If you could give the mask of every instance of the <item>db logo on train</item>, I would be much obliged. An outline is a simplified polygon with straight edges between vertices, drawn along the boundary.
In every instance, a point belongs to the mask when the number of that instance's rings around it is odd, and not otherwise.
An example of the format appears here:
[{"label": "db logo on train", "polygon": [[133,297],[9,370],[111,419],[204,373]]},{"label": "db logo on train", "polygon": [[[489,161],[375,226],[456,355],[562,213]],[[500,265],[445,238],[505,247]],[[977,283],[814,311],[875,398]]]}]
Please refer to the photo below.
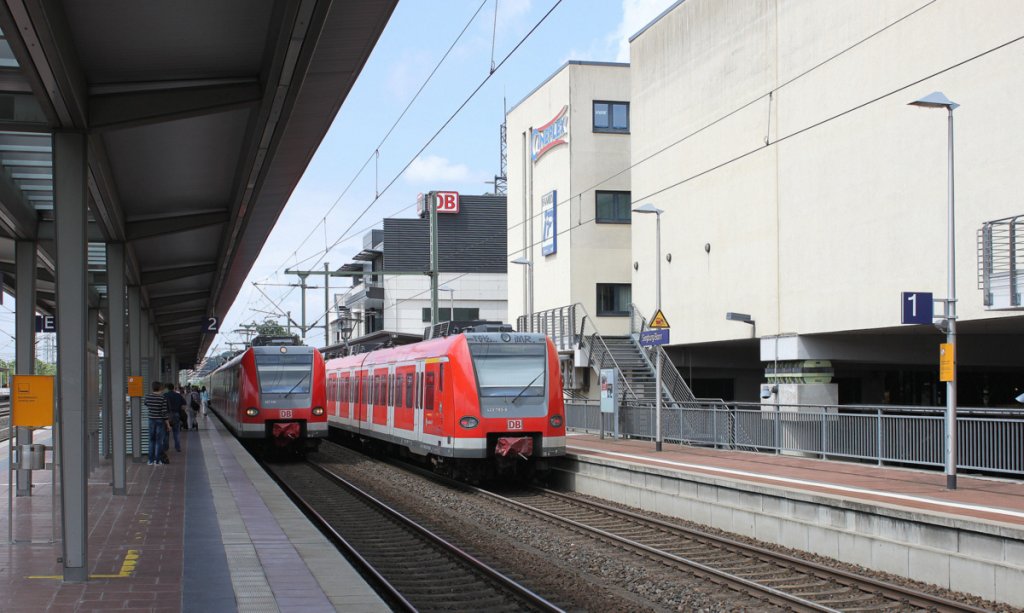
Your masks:
[{"label": "db logo on train", "polygon": [[510,430],[523,430],[523,421],[520,419],[511,419],[507,421],[507,428]]}]

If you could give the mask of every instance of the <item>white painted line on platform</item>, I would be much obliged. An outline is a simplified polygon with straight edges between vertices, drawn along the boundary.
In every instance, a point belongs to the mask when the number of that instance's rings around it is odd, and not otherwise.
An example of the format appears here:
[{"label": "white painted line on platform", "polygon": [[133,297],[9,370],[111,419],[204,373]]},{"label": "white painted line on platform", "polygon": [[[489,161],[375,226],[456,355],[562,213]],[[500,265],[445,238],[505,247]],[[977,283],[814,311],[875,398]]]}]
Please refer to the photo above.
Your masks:
[{"label": "white painted line on platform", "polygon": [[769,480],[787,484],[811,486],[849,493],[866,494],[885,498],[931,504],[960,509],[977,511],[1003,515],[1024,520],[1024,512],[979,505],[953,502],[906,494],[898,494],[869,489],[770,475],[759,473],[665,460],[650,457],[583,447],[571,446],[570,449],[658,463],[674,467],[694,469],[737,476]]}]

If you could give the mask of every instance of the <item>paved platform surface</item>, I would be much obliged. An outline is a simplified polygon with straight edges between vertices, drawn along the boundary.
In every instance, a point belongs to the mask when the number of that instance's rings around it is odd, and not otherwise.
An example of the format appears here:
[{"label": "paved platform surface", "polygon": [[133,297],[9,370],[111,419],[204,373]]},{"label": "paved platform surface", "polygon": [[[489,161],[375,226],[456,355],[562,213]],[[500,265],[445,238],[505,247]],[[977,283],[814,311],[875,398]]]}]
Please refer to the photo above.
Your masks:
[{"label": "paved platform surface", "polygon": [[[8,543],[8,449],[5,442],[0,445],[0,612],[125,610],[162,612],[193,611],[385,611],[389,610],[351,566],[284,495],[234,439],[211,417],[202,431],[181,432],[181,452],[170,451],[171,465],[154,466],[128,461],[127,496],[112,496],[109,464],[103,463],[89,477],[89,582],[74,584],[61,581],[60,544],[50,543],[52,502],[50,472],[35,471],[33,497],[14,498],[14,538],[30,542]],[[36,442],[50,444],[50,431],[36,431]]]},{"label": "paved platform surface", "polygon": [[878,505],[1024,527],[1024,474],[1019,480],[958,475],[957,490],[947,490],[945,473],[938,472],[790,456],[683,446],[665,443],[661,452],[655,452],[653,442],[643,440],[602,438],[589,434],[570,434],[566,441],[569,455],[589,455],[618,461],[771,486],[784,490],[811,492]]}]

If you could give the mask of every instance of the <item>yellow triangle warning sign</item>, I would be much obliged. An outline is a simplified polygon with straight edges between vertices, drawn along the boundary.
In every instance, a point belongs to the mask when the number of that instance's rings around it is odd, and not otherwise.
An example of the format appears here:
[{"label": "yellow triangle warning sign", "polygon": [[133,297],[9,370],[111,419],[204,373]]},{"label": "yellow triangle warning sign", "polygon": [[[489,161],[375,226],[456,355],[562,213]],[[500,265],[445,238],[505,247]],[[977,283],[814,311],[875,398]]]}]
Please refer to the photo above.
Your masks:
[{"label": "yellow triangle warning sign", "polygon": [[660,309],[654,314],[651,320],[649,327],[653,329],[669,329],[670,327],[669,323]]}]

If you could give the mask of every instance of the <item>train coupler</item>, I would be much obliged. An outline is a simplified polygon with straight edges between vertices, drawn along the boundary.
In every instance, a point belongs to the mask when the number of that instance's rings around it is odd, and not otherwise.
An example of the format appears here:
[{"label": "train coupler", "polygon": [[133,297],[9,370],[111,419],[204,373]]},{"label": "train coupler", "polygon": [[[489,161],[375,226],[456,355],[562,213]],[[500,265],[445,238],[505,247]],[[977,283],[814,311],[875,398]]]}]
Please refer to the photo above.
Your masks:
[{"label": "train coupler", "polygon": [[527,461],[533,450],[533,439],[530,437],[498,437],[494,450],[497,457],[507,457],[511,455],[515,455]]}]

